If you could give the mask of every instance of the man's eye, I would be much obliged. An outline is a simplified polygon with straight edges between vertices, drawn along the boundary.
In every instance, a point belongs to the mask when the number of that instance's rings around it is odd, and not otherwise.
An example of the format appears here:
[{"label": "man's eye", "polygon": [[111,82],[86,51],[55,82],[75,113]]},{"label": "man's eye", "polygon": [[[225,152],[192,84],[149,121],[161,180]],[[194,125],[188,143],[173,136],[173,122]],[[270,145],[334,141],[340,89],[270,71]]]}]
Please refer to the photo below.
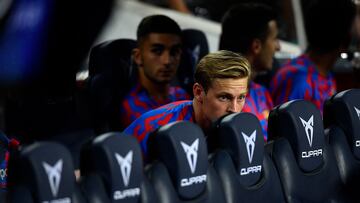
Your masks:
[{"label": "man's eye", "polygon": [[238,98],[239,101],[243,101],[244,100],[246,96],[244,95],[240,95]]},{"label": "man's eye", "polygon": [[180,55],[181,51],[181,49],[179,48],[173,48],[172,50],[171,48],[170,54],[171,56],[175,56],[175,57],[179,55]]},{"label": "man's eye", "polygon": [[229,99],[229,97],[225,96],[219,96],[219,100],[222,101],[228,101]]},{"label": "man's eye", "polygon": [[151,50],[152,52],[153,53],[157,55],[161,55],[162,53],[162,49],[153,49]]}]

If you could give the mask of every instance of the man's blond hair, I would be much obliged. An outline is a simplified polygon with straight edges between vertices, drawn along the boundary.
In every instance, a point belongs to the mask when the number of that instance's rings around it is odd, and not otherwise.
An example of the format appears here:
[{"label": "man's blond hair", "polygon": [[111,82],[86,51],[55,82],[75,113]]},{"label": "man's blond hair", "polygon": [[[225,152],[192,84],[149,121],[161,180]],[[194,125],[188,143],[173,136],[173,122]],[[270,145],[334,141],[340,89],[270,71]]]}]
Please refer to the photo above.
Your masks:
[{"label": "man's blond hair", "polygon": [[237,53],[225,50],[221,50],[216,52],[210,53],[202,58],[198,64],[196,68],[194,77],[196,82],[200,84],[204,89],[206,93],[211,86],[213,81],[216,79],[235,78],[233,79],[243,78],[247,77],[249,81],[251,73],[251,69],[249,61],[243,56]]}]

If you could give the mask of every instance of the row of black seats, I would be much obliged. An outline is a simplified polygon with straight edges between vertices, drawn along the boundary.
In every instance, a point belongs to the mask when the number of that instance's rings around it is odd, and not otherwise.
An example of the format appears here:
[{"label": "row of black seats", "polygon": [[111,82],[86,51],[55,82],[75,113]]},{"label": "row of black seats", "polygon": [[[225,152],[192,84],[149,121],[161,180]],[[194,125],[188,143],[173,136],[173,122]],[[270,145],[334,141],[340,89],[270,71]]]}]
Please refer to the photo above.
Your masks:
[{"label": "row of black seats", "polygon": [[[83,148],[81,156],[81,181],[77,183],[73,174],[73,167],[69,152],[59,144],[51,143],[37,143],[22,150],[17,159],[10,161],[9,176],[9,202],[181,202],[330,202],[360,202],[356,189],[360,186],[360,89],[352,89],[334,95],[326,102],[323,122],[321,113],[312,103],[302,100],[294,100],[278,106],[271,111],[269,119],[269,135],[272,140],[265,145],[259,121],[254,115],[247,113],[230,114],[217,123],[214,135],[206,139],[201,129],[195,124],[183,121],[168,124],[157,130],[149,147],[150,155],[153,161],[143,169],[142,155],[135,138],[114,133],[105,134],[96,138]],[[207,142],[216,143],[209,156]]]}]

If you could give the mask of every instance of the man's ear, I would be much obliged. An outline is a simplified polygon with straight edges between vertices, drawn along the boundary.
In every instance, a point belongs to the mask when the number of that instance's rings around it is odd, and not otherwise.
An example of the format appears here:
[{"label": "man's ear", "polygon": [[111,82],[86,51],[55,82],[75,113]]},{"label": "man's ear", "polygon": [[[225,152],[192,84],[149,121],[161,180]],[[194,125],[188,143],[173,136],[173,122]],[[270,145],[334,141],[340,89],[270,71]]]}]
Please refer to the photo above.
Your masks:
[{"label": "man's ear", "polygon": [[251,52],[256,55],[258,55],[260,52],[262,48],[262,44],[261,40],[256,38],[256,39],[253,40],[251,44]]},{"label": "man's ear", "polygon": [[196,83],[193,85],[193,89],[194,99],[196,100],[200,103],[203,103],[203,97],[205,94],[204,88],[198,83]]},{"label": "man's ear", "polygon": [[142,58],[140,53],[140,49],[139,48],[135,48],[132,50],[132,54],[134,62],[136,63],[138,67],[141,67],[142,65]]}]

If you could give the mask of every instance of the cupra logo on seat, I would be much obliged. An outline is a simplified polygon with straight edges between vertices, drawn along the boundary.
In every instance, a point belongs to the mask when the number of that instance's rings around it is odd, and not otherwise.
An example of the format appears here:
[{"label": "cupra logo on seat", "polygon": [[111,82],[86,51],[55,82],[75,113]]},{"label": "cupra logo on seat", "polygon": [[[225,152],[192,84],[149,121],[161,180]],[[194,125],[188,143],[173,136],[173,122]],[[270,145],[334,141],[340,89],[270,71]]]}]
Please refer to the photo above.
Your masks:
[{"label": "cupra logo on seat", "polygon": [[133,151],[131,150],[126,154],[125,158],[120,155],[117,153],[115,153],[115,156],[118,163],[120,167],[121,173],[125,187],[127,187],[129,183],[131,171],[132,165],[133,155]]},{"label": "cupra logo on seat", "polygon": [[248,156],[249,162],[251,164],[254,152],[255,146],[256,134],[256,130],[254,130],[254,132],[249,136],[248,137],[245,133],[241,132],[243,137],[246,144],[246,148]]},{"label": "cupra logo on seat", "polygon": [[313,128],[314,124],[313,119],[313,114],[308,121],[306,121],[300,117],[299,117],[305,129],[306,134],[310,147],[312,147],[313,135]]},{"label": "cupra logo on seat", "polygon": [[183,148],[185,153],[186,153],[187,160],[189,164],[190,170],[191,168],[191,173],[194,173],[196,169],[197,159],[197,154],[199,142],[199,139],[196,139],[190,146],[181,141],[181,144]]},{"label": "cupra logo on seat", "polygon": [[360,110],[355,107],[354,107],[357,114],[360,120]]},{"label": "cupra logo on seat", "polygon": [[192,55],[194,59],[195,64],[197,64],[198,60],[199,60],[200,50],[200,45],[196,45],[192,52]]},{"label": "cupra logo on seat", "polygon": [[57,161],[54,166],[52,166],[45,162],[42,163],[45,170],[47,174],[51,190],[54,197],[56,197],[58,192],[61,179],[61,175],[63,164],[63,163],[62,159],[61,159]]}]

